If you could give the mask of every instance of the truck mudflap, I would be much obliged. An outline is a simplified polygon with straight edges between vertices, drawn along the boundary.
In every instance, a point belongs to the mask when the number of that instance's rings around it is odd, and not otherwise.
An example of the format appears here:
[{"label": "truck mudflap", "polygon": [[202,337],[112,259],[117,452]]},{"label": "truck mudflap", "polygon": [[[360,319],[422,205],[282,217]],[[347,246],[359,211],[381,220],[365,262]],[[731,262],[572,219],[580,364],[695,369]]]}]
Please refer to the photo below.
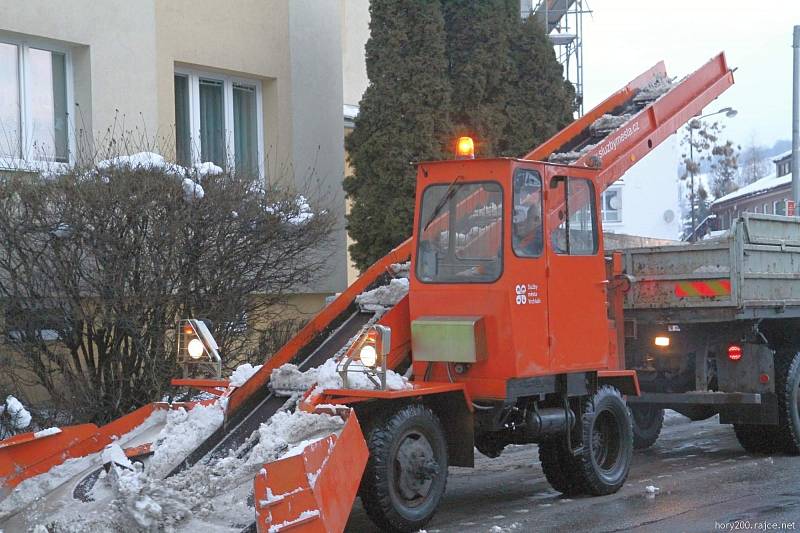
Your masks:
[{"label": "truck mudflap", "polygon": [[257,531],[261,533],[286,531],[308,533],[336,533],[344,530],[354,502],[368,458],[367,444],[354,411],[348,407],[337,411],[346,421],[339,435],[334,434],[306,446],[300,454],[284,458],[265,464],[254,480],[254,492]]}]

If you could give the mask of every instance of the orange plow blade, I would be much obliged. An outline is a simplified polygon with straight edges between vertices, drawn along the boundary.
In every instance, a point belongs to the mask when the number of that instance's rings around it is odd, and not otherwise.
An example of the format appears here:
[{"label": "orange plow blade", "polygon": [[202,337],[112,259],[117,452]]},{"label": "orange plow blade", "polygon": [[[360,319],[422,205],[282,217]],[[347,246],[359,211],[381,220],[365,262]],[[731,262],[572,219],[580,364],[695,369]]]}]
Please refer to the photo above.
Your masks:
[{"label": "orange plow blade", "polygon": [[346,419],[344,427],[338,435],[332,435],[306,446],[300,454],[280,459],[265,465],[254,480],[254,490],[257,530],[261,533],[289,532],[315,533],[320,532],[335,533],[344,531],[368,457],[367,445],[355,414],[350,408],[342,416]]}]

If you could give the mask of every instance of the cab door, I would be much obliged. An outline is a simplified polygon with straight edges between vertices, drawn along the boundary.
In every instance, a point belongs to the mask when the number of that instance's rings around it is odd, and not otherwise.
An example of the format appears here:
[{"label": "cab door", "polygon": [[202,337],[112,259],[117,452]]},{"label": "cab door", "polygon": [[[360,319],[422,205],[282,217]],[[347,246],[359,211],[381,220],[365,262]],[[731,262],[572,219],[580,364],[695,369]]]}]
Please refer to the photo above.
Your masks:
[{"label": "cab door", "polygon": [[593,182],[589,177],[581,177],[572,168],[570,173],[559,167],[548,167],[545,215],[548,303],[549,337],[551,370],[555,373],[606,368],[608,364],[608,332],[606,276],[602,246],[602,235],[597,216],[599,203]]},{"label": "cab door", "polygon": [[505,277],[511,288],[509,292],[514,348],[516,353],[514,374],[517,378],[548,374],[550,363],[548,340],[546,258],[544,246],[545,236],[542,223],[544,202],[543,197],[545,181],[540,172],[541,168],[526,165],[516,168],[513,173],[511,198],[509,242],[506,252],[507,260]]}]

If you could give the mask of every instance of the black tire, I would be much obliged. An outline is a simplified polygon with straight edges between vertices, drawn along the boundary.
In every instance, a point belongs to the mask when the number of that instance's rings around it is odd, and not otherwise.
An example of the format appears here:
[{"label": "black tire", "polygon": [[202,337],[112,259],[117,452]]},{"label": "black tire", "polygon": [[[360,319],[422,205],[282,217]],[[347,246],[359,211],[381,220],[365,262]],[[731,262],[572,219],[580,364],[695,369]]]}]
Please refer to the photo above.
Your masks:
[{"label": "black tire", "polygon": [[633,440],[634,449],[640,450],[648,448],[656,442],[660,434],[663,425],[664,417],[664,409],[658,408],[653,406],[637,405],[631,405],[630,408],[632,416]]},{"label": "black tire", "polygon": [[582,443],[581,452],[577,457],[576,482],[585,489],[588,494],[598,496],[614,493],[622,487],[629,473],[633,451],[633,432],[630,412],[620,392],[615,387],[603,386],[585,402],[584,411],[581,421]]},{"label": "black tire", "polygon": [[544,475],[551,486],[557,491],[567,496],[574,496],[585,493],[586,489],[581,485],[579,477],[576,473],[577,461],[567,449],[564,436],[558,438],[545,440],[539,444],[539,458]]},{"label": "black tire", "polygon": [[430,521],[437,509],[445,490],[448,470],[447,442],[439,419],[431,410],[418,403],[399,407],[395,412],[377,413],[376,418],[368,422],[367,442],[370,454],[362,479],[359,494],[367,514],[381,530],[402,533],[417,531],[422,528]]},{"label": "black tire", "polygon": [[754,454],[770,454],[779,451],[781,447],[777,433],[777,426],[742,424],[734,424],[734,432],[741,446],[748,452]]},{"label": "black tire", "polygon": [[778,352],[775,359],[775,389],[778,401],[779,421],[776,431],[777,440],[779,445],[784,452],[794,455],[800,454],[800,353],[790,352]]}]

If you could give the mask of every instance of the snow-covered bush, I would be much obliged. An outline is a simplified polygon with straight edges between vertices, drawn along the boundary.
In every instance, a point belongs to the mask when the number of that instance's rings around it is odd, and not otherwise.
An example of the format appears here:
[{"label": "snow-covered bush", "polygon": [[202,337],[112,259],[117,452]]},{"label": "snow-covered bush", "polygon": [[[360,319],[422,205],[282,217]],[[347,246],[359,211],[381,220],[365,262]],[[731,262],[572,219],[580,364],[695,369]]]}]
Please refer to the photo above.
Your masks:
[{"label": "snow-covered bush", "polygon": [[31,414],[16,397],[9,395],[6,399],[4,404],[0,405],[0,439],[3,439],[25,430],[30,426],[31,420]]},{"label": "snow-covered bush", "polygon": [[46,389],[57,406],[75,413],[78,420],[103,422],[144,403],[161,397],[171,377],[176,376],[173,327],[179,317],[208,317],[224,354],[244,354],[256,350],[262,332],[277,313],[288,295],[322,275],[334,221],[328,206],[315,201],[326,192],[263,188],[260,179],[227,172],[209,162],[189,168],[171,164],[158,154],[145,152],[102,160],[99,164],[36,176],[13,174],[0,179],[0,307],[5,313],[5,341],[0,351],[12,350],[14,364],[0,372],[0,386],[19,380],[15,373],[21,372]]}]

